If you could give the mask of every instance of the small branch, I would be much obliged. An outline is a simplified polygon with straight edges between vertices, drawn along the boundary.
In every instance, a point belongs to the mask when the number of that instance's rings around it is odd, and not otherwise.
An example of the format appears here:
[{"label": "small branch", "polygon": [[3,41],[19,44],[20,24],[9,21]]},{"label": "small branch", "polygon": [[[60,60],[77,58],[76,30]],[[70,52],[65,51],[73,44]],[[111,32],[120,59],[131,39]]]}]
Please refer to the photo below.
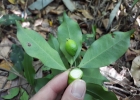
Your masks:
[{"label": "small branch", "polygon": [[111,86],[105,86],[108,88],[112,90],[117,90],[127,94],[131,94],[131,92],[125,90],[117,87]]}]

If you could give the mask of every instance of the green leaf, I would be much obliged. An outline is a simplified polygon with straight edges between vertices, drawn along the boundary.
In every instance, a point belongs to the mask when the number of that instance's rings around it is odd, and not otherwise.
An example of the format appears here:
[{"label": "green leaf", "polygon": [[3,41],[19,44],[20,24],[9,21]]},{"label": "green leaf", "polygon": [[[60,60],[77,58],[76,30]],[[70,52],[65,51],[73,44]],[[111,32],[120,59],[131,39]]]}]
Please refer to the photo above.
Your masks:
[{"label": "green leaf", "polygon": [[91,46],[91,45],[95,40],[94,34],[85,34],[84,38],[85,38],[84,44],[88,47]]},{"label": "green leaf", "polygon": [[51,74],[50,74],[43,78],[37,79],[36,78],[35,91],[37,92],[45,85],[53,78],[57,75],[63,72],[63,71],[55,69],[51,69]]},{"label": "green leaf", "polygon": [[87,84],[87,88],[85,89],[87,89],[86,93],[91,94],[89,95],[94,96],[92,97],[96,99],[94,100],[98,99],[96,100],[118,100],[114,93],[109,91],[105,91],[102,87],[102,86],[92,83],[87,83],[86,86]]},{"label": "green leaf", "polygon": [[94,25],[92,25],[92,27],[93,39],[95,42],[96,30],[96,26]]},{"label": "green leaf", "polygon": [[62,70],[65,70],[66,69],[57,51],[52,48],[41,35],[36,32],[32,30],[22,28],[20,24],[18,23],[20,22],[16,22],[17,26],[17,36],[23,47],[27,54],[31,56],[32,57],[33,57],[37,58],[41,60],[45,66],[47,66],[51,68]]},{"label": "green leaf", "polygon": [[104,81],[107,81],[107,79],[103,76],[100,74],[100,72],[99,68],[96,68],[92,69],[94,68],[90,68],[84,69],[86,68],[81,68],[81,69],[83,72],[84,73],[82,79],[85,80],[86,83],[93,83],[97,84],[102,85]]},{"label": "green leaf", "polygon": [[84,100],[97,100],[91,96],[92,95],[86,94],[85,95]]},{"label": "green leaf", "polygon": [[130,35],[135,31],[133,30],[126,32],[115,32],[112,34],[108,34],[104,36],[103,36],[94,42],[91,46],[86,52],[79,66],[79,67],[84,68],[98,68],[104,66],[106,66],[114,62],[124,54],[128,48],[130,43]]},{"label": "green leaf", "polygon": [[22,63],[24,56],[24,52],[22,48],[21,47],[14,44],[14,46],[13,44],[11,50],[12,48],[12,52],[10,54],[10,59],[14,65],[14,67],[19,73],[23,73],[23,68]]},{"label": "green leaf", "polygon": [[29,96],[26,91],[22,88],[20,88],[20,93],[21,97],[20,95],[20,100],[29,100]]},{"label": "green leaf", "polygon": [[63,61],[64,64],[67,69],[69,68],[68,62],[65,57],[63,53],[61,52],[59,47],[60,47],[59,43],[57,39],[57,38],[50,34],[50,36],[48,40],[49,45],[58,52],[60,56],[62,61]]},{"label": "green leaf", "polygon": [[57,51],[58,51],[58,54],[60,52],[59,43],[56,37],[55,37],[51,34],[49,34],[49,37],[48,42],[51,47]]},{"label": "green leaf", "polygon": [[118,11],[121,4],[122,0],[120,0],[114,8],[110,14],[109,21],[109,22],[106,29],[108,30],[110,27]]},{"label": "green leaf", "polygon": [[132,6],[133,8],[139,0],[134,0]]},{"label": "green leaf", "polygon": [[[63,16],[64,20],[63,22],[58,28],[58,40],[60,44],[60,48],[63,53],[68,61],[70,61],[68,62],[72,65],[78,56],[81,50],[82,46],[82,33],[78,24],[73,20],[69,18],[66,14],[65,12]],[[71,39],[75,41],[78,47],[78,49],[75,56],[73,57],[69,55],[65,49],[65,44],[67,39]]]},{"label": "green leaf", "polygon": [[53,78],[57,75],[63,72],[63,71],[58,70],[54,69],[51,69],[51,74],[47,75],[46,78],[52,79]]},{"label": "green leaf", "polygon": [[29,84],[34,85],[34,81],[35,71],[32,65],[33,60],[34,59],[25,53],[24,55],[24,59],[22,63],[24,67],[24,73],[26,78],[29,83]]},{"label": "green leaf", "polygon": [[14,75],[16,74],[10,72],[8,77],[7,80],[10,80],[8,81],[13,80],[18,77],[16,76],[18,75]]},{"label": "green leaf", "polygon": [[19,88],[17,87],[15,88],[13,88],[9,90],[9,94],[4,96],[2,96],[2,98],[6,99],[10,99],[14,98],[17,94],[18,95],[19,92]]},{"label": "green leaf", "polygon": [[39,78],[41,79],[36,79],[35,90],[35,92],[37,92],[51,80],[48,78]]},{"label": "green leaf", "polygon": [[8,25],[15,24],[15,21],[18,20],[24,20],[22,18],[16,15],[12,14],[10,15],[3,15],[0,19],[0,25]]},{"label": "green leaf", "polygon": [[43,70],[41,71],[46,71],[50,70],[50,68],[44,65],[43,65],[41,69]]}]

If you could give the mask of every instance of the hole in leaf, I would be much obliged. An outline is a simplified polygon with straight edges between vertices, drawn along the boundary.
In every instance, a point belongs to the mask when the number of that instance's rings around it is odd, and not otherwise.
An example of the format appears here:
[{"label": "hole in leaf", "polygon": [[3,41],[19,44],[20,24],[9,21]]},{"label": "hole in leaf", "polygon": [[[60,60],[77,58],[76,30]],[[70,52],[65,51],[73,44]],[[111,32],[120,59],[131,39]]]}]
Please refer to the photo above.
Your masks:
[{"label": "hole in leaf", "polygon": [[29,48],[31,45],[31,43],[26,44],[28,45]]}]

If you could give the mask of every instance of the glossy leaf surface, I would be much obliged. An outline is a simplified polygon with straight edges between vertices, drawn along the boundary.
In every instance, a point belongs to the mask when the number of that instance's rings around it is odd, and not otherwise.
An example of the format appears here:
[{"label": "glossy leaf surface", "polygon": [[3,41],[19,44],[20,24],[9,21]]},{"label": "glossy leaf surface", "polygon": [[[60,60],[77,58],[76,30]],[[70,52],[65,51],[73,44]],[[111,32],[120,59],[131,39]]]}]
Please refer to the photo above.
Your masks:
[{"label": "glossy leaf surface", "polygon": [[[63,16],[63,20],[62,24],[58,27],[58,40],[60,44],[60,48],[63,53],[68,61],[70,61],[68,62],[72,65],[78,56],[81,50],[82,44],[82,33],[78,24],[76,23],[78,22],[76,22],[67,16],[65,12]],[[71,39],[76,42],[78,49],[74,57],[68,54],[65,48],[65,44],[67,40],[67,39]]]},{"label": "glossy leaf surface", "polygon": [[108,34],[103,36],[94,42],[89,48],[86,52],[79,66],[79,67],[84,68],[97,68],[105,66],[113,63],[118,59],[125,53],[128,48],[130,44],[130,35],[135,31],[133,30],[126,32],[115,32],[112,34]]},{"label": "glossy leaf surface", "polygon": [[65,70],[66,69],[57,51],[52,48],[40,34],[32,30],[22,28],[19,23],[18,21],[17,24],[17,36],[23,47],[27,54],[31,56],[32,57],[34,57],[40,59],[44,64],[45,65],[51,68],[62,70]]}]

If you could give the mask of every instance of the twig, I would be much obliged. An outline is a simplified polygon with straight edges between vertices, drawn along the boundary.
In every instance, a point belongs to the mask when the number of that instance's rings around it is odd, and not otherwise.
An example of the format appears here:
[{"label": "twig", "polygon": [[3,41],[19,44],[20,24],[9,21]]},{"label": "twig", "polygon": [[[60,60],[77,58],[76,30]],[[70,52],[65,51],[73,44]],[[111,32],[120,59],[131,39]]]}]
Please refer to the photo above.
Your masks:
[{"label": "twig", "polygon": [[105,86],[108,88],[114,90],[112,89],[120,91],[127,94],[131,94],[131,92],[127,91],[117,87],[111,86]]},{"label": "twig", "polygon": [[24,13],[24,19],[25,17],[26,12],[28,1],[29,0],[26,0],[25,4]]},{"label": "twig", "polygon": [[127,96],[117,91],[113,91],[115,94],[123,98],[127,98],[125,97]]}]

